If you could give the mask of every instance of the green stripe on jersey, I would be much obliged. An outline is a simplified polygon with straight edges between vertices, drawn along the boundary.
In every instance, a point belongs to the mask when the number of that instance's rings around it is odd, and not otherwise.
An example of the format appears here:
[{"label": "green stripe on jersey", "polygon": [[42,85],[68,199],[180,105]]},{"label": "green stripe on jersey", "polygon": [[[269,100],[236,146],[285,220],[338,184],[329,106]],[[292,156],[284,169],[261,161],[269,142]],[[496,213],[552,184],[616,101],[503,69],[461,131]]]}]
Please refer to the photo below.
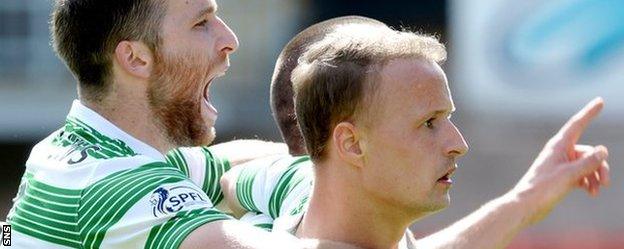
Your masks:
[{"label": "green stripe on jersey", "polygon": [[273,227],[273,224],[271,223],[262,223],[258,224],[255,224],[253,225],[264,230],[271,232]]},{"label": "green stripe on jersey", "polygon": [[166,161],[170,164],[181,170],[186,176],[190,177],[190,173],[189,171],[187,162],[179,148],[171,151],[167,153],[166,157]]},{"label": "green stripe on jersey", "polygon": [[[180,182],[189,180],[179,170],[166,163],[158,162],[114,173],[84,189],[63,189],[40,182],[34,179],[33,174],[27,173],[23,176],[27,183],[24,193],[17,203],[14,211],[9,218],[10,223],[16,231],[44,241],[73,248],[99,248],[108,230],[120,221],[127,212],[140,200],[160,185]],[[196,210],[177,212],[175,217],[153,229],[149,236],[152,246],[147,248],[172,248],[171,245],[177,246],[195,228],[203,224],[218,220],[232,218],[213,209],[196,209]]]},{"label": "green stripe on jersey", "polygon": [[258,173],[263,168],[255,167],[244,167],[240,172],[238,177],[236,181],[236,195],[239,202],[243,208],[249,211],[261,213],[263,212],[255,205],[253,198],[253,191],[254,181]]},{"label": "green stripe on jersey", "polygon": [[205,157],[206,161],[206,167],[204,181],[202,187],[204,191],[208,196],[215,206],[219,204],[224,198],[223,192],[221,188],[220,181],[221,177],[231,168],[229,161],[215,156],[210,152],[208,148],[202,146],[202,151]]},{"label": "green stripe on jersey", "polygon": [[52,186],[35,180],[31,173],[26,173],[24,177],[27,182],[27,186],[22,197],[16,205],[14,213],[8,218],[14,230],[19,232],[48,242],[75,248],[81,247],[80,238],[77,226],[77,212],[80,199],[81,190],[65,189]]},{"label": "green stripe on jersey", "polygon": [[204,160],[205,165],[189,165],[184,153],[178,148],[167,153],[166,158],[167,162],[179,169],[189,178],[196,178],[191,176],[192,173],[189,167],[205,167],[204,174],[202,177],[203,181],[198,183],[214,205],[218,205],[223,200],[224,196],[219,182],[224,173],[231,169],[229,161],[225,159],[216,157],[211,153],[207,147],[199,147],[200,155]]},{"label": "green stripe on jersey", "polygon": [[204,224],[215,221],[231,219],[232,218],[214,209],[209,210],[201,209],[197,209],[195,210],[178,212],[175,217],[172,218],[160,225],[153,227],[150,232],[144,248],[154,249],[157,248],[178,248],[183,241],[188,235],[190,233],[198,227]]},{"label": "green stripe on jersey", "polygon": [[306,179],[302,176],[296,174],[300,167],[306,164],[301,164],[301,162],[308,161],[310,157],[302,157],[297,160],[291,164],[278,181],[274,190],[269,200],[269,215],[274,219],[279,217],[279,213],[284,200],[292,190],[296,186]]},{"label": "green stripe on jersey", "polygon": [[164,184],[180,182],[188,179],[177,169],[165,163],[159,162],[144,165],[140,167],[115,173],[108,176],[85,189],[83,193],[82,202],[78,211],[80,215],[78,222],[80,229],[80,233],[84,240],[84,247],[91,248],[96,248],[100,246],[108,229],[120,220],[126,213],[130,209],[141,199],[159,186]]}]

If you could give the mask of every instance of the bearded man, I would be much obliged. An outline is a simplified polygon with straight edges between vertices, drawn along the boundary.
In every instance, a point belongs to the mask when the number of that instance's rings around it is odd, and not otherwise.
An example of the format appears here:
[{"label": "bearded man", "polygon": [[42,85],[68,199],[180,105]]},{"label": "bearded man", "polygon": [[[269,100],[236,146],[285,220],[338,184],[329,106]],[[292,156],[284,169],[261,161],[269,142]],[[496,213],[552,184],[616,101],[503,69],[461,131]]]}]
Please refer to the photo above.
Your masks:
[{"label": "bearded man", "polygon": [[[57,0],[53,10],[51,24],[54,49],[76,78],[79,99],[74,101],[64,126],[33,147],[19,191],[7,220],[13,227],[13,246],[19,248],[280,248],[318,247],[326,244],[313,242],[305,244],[293,237],[269,233],[233,220],[227,215],[213,208],[220,194],[207,195],[208,190],[218,186],[219,175],[214,175],[216,167],[224,171],[232,163],[246,160],[244,156],[227,155],[229,160],[218,158],[220,149],[201,148],[205,168],[181,168],[166,162],[164,154],[176,147],[208,145],[215,137],[214,124],[218,113],[210,101],[209,85],[217,77],[223,75],[229,66],[228,56],[238,48],[237,37],[217,15],[217,3],[213,0],[120,0],[113,4],[104,0]],[[269,146],[255,141],[251,146],[264,149],[267,154],[285,150],[285,146]],[[238,151],[250,150],[238,147]]]}]

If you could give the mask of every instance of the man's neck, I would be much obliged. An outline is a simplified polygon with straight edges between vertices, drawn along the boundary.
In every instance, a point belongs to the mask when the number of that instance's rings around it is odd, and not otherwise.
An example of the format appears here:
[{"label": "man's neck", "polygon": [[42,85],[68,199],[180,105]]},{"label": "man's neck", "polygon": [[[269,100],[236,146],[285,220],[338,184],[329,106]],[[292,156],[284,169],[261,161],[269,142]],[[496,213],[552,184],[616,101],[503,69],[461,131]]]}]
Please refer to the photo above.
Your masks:
[{"label": "man's neck", "polygon": [[353,179],[347,179],[337,174],[332,174],[326,167],[339,167],[343,165],[315,165],[315,184],[308,208],[297,232],[297,237],[324,239],[344,242],[367,248],[397,248],[399,242],[413,219],[402,210],[398,210],[371,199]]},{"label": "man's neck", "polygon": [[158,125],[156,123],[149,108],[147,101],[142,101],[130,96],[124,96],[114,95],[112,96],[107,96],[105,100],[95,103],[83,98],[80,99],[81,103],[99,114],[113,124],[128,134],[154,148],[165,155],[172,147],[167,141]]}]

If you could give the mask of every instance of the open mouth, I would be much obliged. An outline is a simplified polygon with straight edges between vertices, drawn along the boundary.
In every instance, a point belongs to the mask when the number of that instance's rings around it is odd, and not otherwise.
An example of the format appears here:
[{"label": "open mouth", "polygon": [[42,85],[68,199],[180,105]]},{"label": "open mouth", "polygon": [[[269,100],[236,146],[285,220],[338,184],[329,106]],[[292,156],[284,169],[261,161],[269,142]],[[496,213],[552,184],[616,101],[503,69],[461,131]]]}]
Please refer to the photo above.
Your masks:
[{"label": "open mouth", "polygon": [[212,104],[210,98],[210,92],[209,87],[214,80],[216,78],[211,78],[205,86],[203,90],[203,100],[206,106],[209,111],[216,115],[218,113],[216,109]]},{"label": "open mouth", "polygon": [[208,81],[209,82],[205,84],[203,91],[203,96],[205,101],[210,102],[209,95],[209,87],[212,82],[213,82],[214,78],[212,78]]},{"label": "open mouth", "polygon": [[225,75],[225,73],[230,65],[226,65],[225,69],[224,69],[211,77],[205,85],[203,89],[203,101],[208,110],[208,112],[212,114],[211,116],[213,116],[215,120],[218,114],[218,113],[217,109],[213,106],[210,97],[210,86],[214,81],[215,79]]},{"label": "open mouth", "polygon": [[439,178],[438,178],[437,182],[440,183],[450,184],[454,181],[452,181],[452,177],[456,169],[456,167],[451,167],[446,173],[446,174]]}]

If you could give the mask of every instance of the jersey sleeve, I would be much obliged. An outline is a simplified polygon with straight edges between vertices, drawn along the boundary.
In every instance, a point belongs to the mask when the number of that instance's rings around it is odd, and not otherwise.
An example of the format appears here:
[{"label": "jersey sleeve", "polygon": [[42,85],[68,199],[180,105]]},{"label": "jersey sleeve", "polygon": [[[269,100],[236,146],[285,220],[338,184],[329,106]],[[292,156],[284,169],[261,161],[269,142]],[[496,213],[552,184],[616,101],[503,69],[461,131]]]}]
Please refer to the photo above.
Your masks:
[{"label": "jersey sleeve", "polygon": [[81,203],[78,212],[77,222],[83,248],[177,248],[192,231],[202,225],[215,221],[231,219],[231,217],[222,213],[214,208],[212,203],[204,191],[190,180],[177,169],[167,164],[158,162],[149,164],[136,168],[115,173],[94,183],[87,188],[83,190]]},{"label": "jersey sleeve", "polygon": [[273,227],[273,223],[274,221],[269,215],[261,213],[252,212],[248,212],[239,219],[241,221],[246,223],[268,231],[271,231]]},{"label": "jersey sleeve", "polygon": [[167,162],[182,171],[185,175],[202,188],[214,205],[218,205],[224,198],[222,190],[219,181],[222,175],[230,169],[230,164],[227,159],[218,157],[211,152],[208,147],[185,147],[175,149],[166,154],[166,158]]},{"label": "jersey sleeve", "polygon": [[302,198],[307,199],[311,186],[312,177],[311,172],[311,164],[308,157],[286,157],[282,156],[255,160],[242,166],[242,168],[236,180],[236,197],[243,208],[247,211],[268,214],[273,220],[283,214],[286,209],[298,206]]}]

